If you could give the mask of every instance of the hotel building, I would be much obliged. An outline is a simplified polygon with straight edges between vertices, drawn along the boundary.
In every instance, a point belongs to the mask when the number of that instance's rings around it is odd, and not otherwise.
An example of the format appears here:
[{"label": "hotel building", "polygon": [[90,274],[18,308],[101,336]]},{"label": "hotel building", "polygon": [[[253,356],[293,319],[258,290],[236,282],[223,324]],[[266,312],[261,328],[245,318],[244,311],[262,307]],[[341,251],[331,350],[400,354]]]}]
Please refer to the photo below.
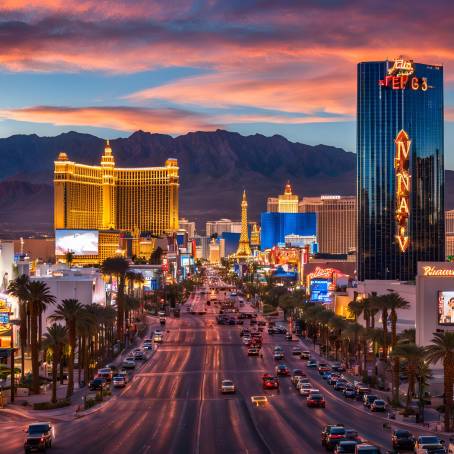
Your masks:
[{"label": "hotel building", "polygon": [[269,197],[267,200],[267,212],[292,213],[298,213],[298,207],[299,199],[298,195],[293,194],[291,185],[289,180],[286,185],[284,190],[284,194],[282,194],[277,197]]},{"label": "hotel building", "polygon": [[[99,231],[99,248],[98,261],[104,259],[104,255],[111,256],[113,251],[118,248],[118,237],[125,232],[129,232],[138,237],[141,231],[153,235],[166,235],[175,233],[178,229],[178,208],[179,170],[177,160],[169,158],[162,167],[126,168],[117,167],[108,141],[99,167],[71,162],[65,152],[60,153],[55,163],[54,178],[54,223],[56,231],[63,230],[72,230]],[[83,257],[76,257],[82,261]]]},{"label": "hotel building", "polygon": [[357,267],[359,280],[373,279],[406,281],[415,279],[418,261],[439,261],[445,258],[444,192],[443,87],[443,66],[417,63],[402,58],[392,61],[363,62],[358,64],[357,83],[357,184],[358,230]]},{"label": "hotel building", "polygon": [[454,210],[450,210],[445,212],[445,237],[446,259],[451,260],[452,257],[454,257]]},{"label": "hotel building", "polygon": [[323,195],[319,197],[304,197],[299,203],[299,211],[306,213],[316,213],[317,217],[317,230],[318,252],[328,254],[347,254],[356,250],[356,196]]}]

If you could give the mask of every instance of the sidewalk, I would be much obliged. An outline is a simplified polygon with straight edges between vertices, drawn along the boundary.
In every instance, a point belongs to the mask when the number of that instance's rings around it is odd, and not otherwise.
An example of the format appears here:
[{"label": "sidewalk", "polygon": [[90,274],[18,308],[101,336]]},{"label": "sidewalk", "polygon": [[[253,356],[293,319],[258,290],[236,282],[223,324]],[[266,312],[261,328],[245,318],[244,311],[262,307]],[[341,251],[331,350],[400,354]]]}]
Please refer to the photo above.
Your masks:
[{"label": "sidewalk", "polygon": [[[51,410],[33,410],[33,403],[50,402],[51,398],[51,384],[48,385],[45,393],[23,397],[17,395],[14,404],[9,403],[4,409],[0,409],[1,412],[18,415],[28,419],[45,418],[49,418],[64,421],[74,420],[77,410],[82,408],[84,397],[90,392],[87,385],[79,389],[78,374],[76,371],[75,376],[74,392],[71,398],[71,405],[69,406]],[[158,323],[150,317],[147,317],[145,323],[147,324],[147,328],[143,338],[136,336],[131,344],[126,349],[122,350],[114,360],[109,363],[118,367],[126,357],[135,349],[143,344],[143,339],[147,337],[151,337],[151,333]],[[87,410],[82,410],[77,413],[81,416],[97,411],[106,404],[114,399],[115,394],[101,403]],[[67,384],[62,385],[58,382],[57,389],[57,399],[64,399],[66,396]],[[27,402],[26,406],[23,402]]]}]

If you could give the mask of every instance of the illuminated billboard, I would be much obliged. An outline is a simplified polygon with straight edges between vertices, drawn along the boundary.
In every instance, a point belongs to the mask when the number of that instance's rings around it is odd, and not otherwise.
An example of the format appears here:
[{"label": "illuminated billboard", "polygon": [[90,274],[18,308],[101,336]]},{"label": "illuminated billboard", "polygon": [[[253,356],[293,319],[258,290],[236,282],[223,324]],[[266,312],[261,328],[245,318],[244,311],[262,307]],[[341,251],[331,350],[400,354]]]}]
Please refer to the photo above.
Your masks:
[{"label": "illuminated billboard", "polygon": [[441,325],[454,325],[454,291],[438,291],[438,323]]},{"label": "illuminated billboard", "polygon": [[97,230],[56,230],[55,235],[55,240],[56,256],[63,256],[70,251],[75,256],[91,256],[98,255],[99,233]]},{"label": "illuminated billboard", "polygon": [[331,280],[322,278],[317,278],[315,279],[311,279],[310,284],[310,301],[313,302],[330,303],[332,300],[332,294],[330,290]]}]

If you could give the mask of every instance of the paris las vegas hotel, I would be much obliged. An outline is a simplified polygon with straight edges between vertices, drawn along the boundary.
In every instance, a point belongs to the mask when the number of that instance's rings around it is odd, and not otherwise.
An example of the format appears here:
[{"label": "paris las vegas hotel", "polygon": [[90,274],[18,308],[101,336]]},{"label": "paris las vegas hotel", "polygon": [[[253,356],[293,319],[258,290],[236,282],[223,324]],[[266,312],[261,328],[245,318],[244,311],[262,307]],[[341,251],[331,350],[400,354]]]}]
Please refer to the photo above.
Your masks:
[{"label": "paris las vegas hotel", "polygon": [[[120,168],[116,166],[111,147],[107,141],[99,166],[87,165],[71,161],[65,152],[61,152],[55,162],[54,175],[54,223],[56,234],[56,251],[57,259],[62,259],[68,250],[74,253],[74,263],[100,263],[106,258],[118,254],[119,249],[128,248],[128,255],[149,256],[154,246],[154,238],[163,235],[170,235],[178,231],[178,206],[179,172],[177,159],[167,159],[163,167]],[[128,237],[132,239],[126,247],[124,239]],[[88,241],[83,241],[84,235]]]}]

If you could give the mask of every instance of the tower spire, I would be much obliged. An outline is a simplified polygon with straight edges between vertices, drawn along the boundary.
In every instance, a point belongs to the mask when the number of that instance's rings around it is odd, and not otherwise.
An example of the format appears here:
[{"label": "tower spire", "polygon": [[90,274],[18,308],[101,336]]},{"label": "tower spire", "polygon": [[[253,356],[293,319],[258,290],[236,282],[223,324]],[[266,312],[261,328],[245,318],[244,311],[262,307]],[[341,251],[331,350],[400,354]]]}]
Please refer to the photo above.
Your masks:
[{"label": "tower spire", "polygon": [[244,189],[243,193],[241,205],[241,231],[239,243],[236,255],[238,257],[247,257],[251,256],[251,247],[250,249],[248,230],[247,211],[248,205],[246,196],[246,192]]}]

